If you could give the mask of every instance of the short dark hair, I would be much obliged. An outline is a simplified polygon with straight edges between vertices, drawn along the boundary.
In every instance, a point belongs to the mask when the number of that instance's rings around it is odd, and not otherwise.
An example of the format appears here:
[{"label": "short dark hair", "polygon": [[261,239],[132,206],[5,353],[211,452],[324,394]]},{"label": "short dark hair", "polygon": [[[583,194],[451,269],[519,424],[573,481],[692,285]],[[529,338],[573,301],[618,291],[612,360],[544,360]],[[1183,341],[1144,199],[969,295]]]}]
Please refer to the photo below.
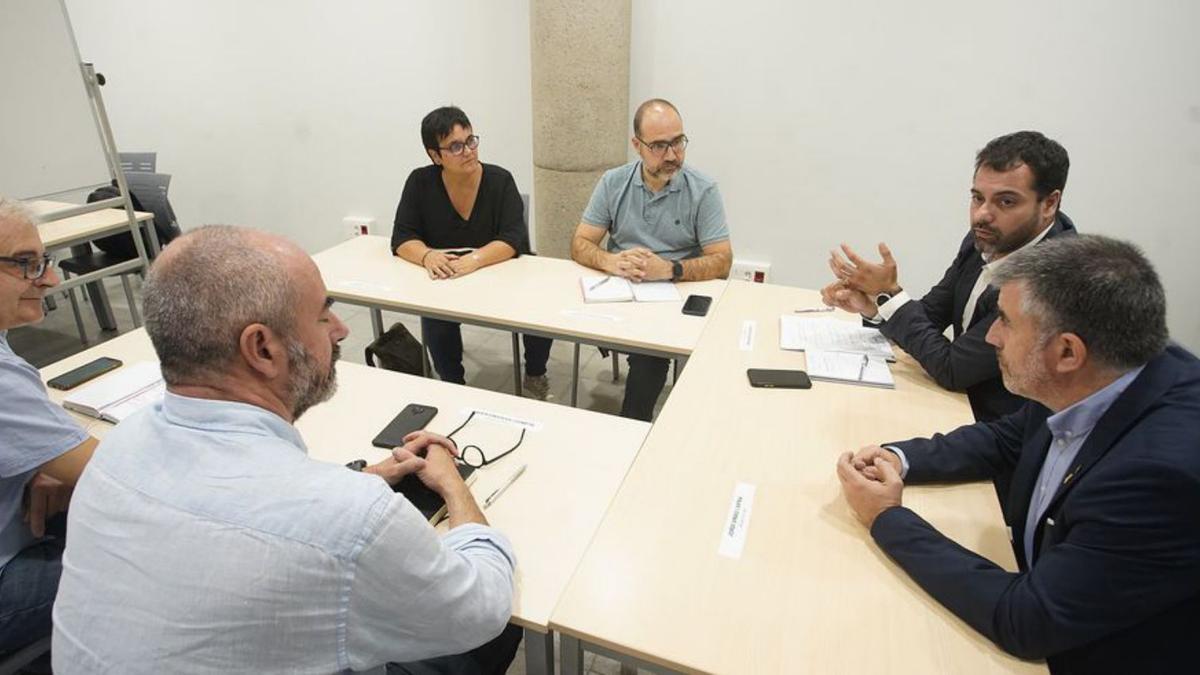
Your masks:
[{"label": "short dark hair", "polygon": [[456,125],[471,129],[472,126],[466,114],[459,108],[455,106],[444,106],[436,109],[427,114],[422,120],[420,129],[422,141],[426,149],[439,150],[441,140],[450,135]]},{"label": "short dark hair", "polygon": [[1036,131],[1019,131],[992,139],[976,156],[975,171],[985,166],[995,171],[1004,172],[1012,170],[1023,164],[1028,166],[1034,177],[1034,188],[1041,201],[1053,192],[1065,189],[1070,163],[1067,151],[1057,142]]},{"label": "short dark hair", "polygon": [[1143,365],[1165,348],[1168,339],[1165,293],[1157,273],[1138,247],[1131,243],[1099,235],[1082,235],[1071,237],[1056,237],[1008,256],[993,275],[992,284],[998,287],[1011,282],[1024,282],[1023,310],[1035,316],[1043,336],[1067,332],[1078,335],[1095,359],[1102,364],[1123,370]]},{"label": "short dark hair", "polygon": [[681,117],[677,108],[670,102],[661,98],[652,98],[639,105],[635,112],[633,119],[633,128],[635,136],[641,138],[641,125],[644,114],[650,108],[656,106],[661,106],[668,107]]}]

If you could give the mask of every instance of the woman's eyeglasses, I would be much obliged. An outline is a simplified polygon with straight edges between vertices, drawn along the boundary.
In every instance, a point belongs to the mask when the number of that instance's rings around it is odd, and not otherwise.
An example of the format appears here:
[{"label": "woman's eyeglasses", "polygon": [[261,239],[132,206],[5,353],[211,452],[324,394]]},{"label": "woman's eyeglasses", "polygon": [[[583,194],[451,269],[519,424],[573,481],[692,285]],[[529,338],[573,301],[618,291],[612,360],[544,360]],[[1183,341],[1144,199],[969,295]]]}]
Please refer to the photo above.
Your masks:
[{"label": "woman's eyeglasses", "polygon": [[470,149],[475,150],[478,146],[480,141],[480,137],[476,135],[469,135],[465,141],[455,141],[444,147],[439,146],[439,150],[445,151],[455,156],[461,155],[465,149]]}]

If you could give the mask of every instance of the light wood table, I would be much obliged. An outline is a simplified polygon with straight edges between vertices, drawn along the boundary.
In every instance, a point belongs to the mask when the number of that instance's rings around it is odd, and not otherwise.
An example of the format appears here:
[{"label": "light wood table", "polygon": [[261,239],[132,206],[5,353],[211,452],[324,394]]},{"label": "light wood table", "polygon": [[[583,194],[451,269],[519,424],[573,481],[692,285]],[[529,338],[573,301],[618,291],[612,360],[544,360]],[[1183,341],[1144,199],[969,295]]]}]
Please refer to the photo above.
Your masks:
[{"label": "light wood table", "polygon": [[[386,458],[388,451],[373,447],[370,441],[408,402],[437,406],[439,413],[426,428],[444,435],[463,422],[470,410],[477,409],[535,423],[516,452],[478,470],[471,488],[480,503],[524,463],[528,470],[484,512],[492,524],[511,538],[518,560],[517,589],[513,620],[525,628],[527,672],[553,674],[553,635],[549,631],[550,614],[650,427],[647,423],[377,369],[346,362],[338,362],[338,393],[328,402],[316,406],[302,416],[297,425],[314,459],[342,463],[361,458],[374,462]],[[117,357],[127,364],[156,358],[145,331],[138,329],[42,369],[44,380],[101,356]],[[478,440],[489,457],[511,447],[519,436],[518,427],[475,420],[460,433],[459,440]],[[96,436],[103,436],[110,424],[73,414]],[[61,401],[64,392],[49,389],[52,400]]]},{"label": "light wood table", "polygon": [[677,283],[682,300],[668,303],[584,303],[579,285],[579,277],[602,274],[571,261],[539,256],[524,256],[479,270],[459,279],[431,280],[425,269],[392,255],[389,238],[361,235],[313,256],[331,295],[337,301],[370,307],[376,336],[382,331],[381,309],[513,332],[514,372],[518,388],[520,384],[518,332],[575,342],[575,377],[572,388],[572,405],[576,404],[579,344],[588,344],[674,359],[690,355],[707,319],[681,314],[682,302],[690,293],[711,296],[716,307],[727,283],[723,280]]},{"label": "light wood table", "polygon": [[[126,213],[123,209],[107,208],[57,219],[56,214],[79,209],[80,205],[49,200],[36,200],[24,203],[43,222],[38,225],[38,232],[44,246],[48,249],[64,248],[81,245],[102,237],[123,232],[133,233],[142,226],[146,229],[151,246],[149,256],[157,255],[159,248],[157,233],[153,223],[154,214],[147,212],[135,212],[136,226],[131,226]],[[106,330],[115,330],[117,326],[105,293],[98,283],[103,278],[148,268],[150,257],[144,256],[83,275],[63,283],[60,290],[67,290],[86,283],[100,327]],[[134,326],[141,326],[140,316],[131,294],[126,285]]]},{"label": "light wood table", "polygon": [[[845,504],[834,468],[839,454],[862,446],[949,430],[972,420],[965,396],[941,390],[907,355],[894,365],[895,391],[817,381],[811,390],[752,389],[747,383],[746,368],[804,368],[803,353],[779,350],[779,315],[819,304],[816,292],[734,281],[730,286],[556,609],[550,627],[562,633],[563,675],[580,673],[581,646],[655,669],[724,673],[953,673],[1044,672],[1044,666],[1011,658],[931,599],[878,549]],[[904,502],[958,542],[1011,570],[1016,566],[991,484],[979,483],[947,487],[906,488]],[[741,557],[725,557],[718,552],[737,483],[756,487]],[[744,321],[757,325],[752,350],[740,349]]]}]

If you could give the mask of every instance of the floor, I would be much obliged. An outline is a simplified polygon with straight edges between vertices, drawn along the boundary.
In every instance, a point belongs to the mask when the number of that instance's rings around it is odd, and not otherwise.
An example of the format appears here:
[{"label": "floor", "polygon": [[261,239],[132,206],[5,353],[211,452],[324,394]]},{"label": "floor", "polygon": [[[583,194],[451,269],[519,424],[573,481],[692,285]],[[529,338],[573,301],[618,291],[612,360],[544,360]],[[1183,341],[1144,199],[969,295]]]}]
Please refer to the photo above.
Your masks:
[{"label": "floor", "polygon": [[[38,325],[12,329],[7,337],[14,351],[39,368],[134,329],[127,302],[118,279],[108,279],[106,288],[118,325],[118,331],[102,332],[89,305],[83,305],[82,312],[90,343],[86,346],[81,343],[69,301],[63,293],[53,295],[57,308],[47,313],[46,319]],[[513,392],[511,333],[463,325],[467,385],[507,393]],[[623,356],[620,361],[621,381],[613,382],[612,357],[604,358],[596,347],[582,346],[580,359],[579,407],[612,414],[619,413],[623,392],[623,377],[627,367]],[[364,308],[346,305],[335,305],[335,311],[350,328],[350,335],[342,344],[342,360],[365,364],[364,349],[373,339],[369,312]],[[551,402],[569,405],[573,348],[571,343],[556,340],[552,348],[548,369]],[[588,652],[585,656],[585,672],[606,675],[616,675],[621,672],[619,662]],[[397,321],[404,323],[414,335],[419,335],[419,322],[416,317],[385,312],[383,316],[385,328]],[[510,675],[524,675],[524,644],[508,671]],[[136,299],[140,304],[140,279],[132,277]],[[657,407],[662,405],[671,389],[669,381]]]}]

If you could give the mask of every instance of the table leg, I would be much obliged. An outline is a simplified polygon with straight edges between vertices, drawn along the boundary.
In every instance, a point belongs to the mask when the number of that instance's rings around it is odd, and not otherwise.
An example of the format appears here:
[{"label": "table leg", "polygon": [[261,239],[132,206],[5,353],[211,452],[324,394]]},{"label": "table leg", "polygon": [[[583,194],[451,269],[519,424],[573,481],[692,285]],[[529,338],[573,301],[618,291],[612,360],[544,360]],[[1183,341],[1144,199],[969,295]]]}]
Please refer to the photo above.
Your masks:
[{"label": "table leg", "polygon": [[575,343],[573,354],[573,372],[571,392],[571,406],[576,408],[577,404],[578,394],[579,372],[580,349],[581,347],[579,343]]},{"label": "table leg", "polygon": [[560,643],[559,647],[560,655],[560,669],[561,675],[582,675],[583,671],[583,650],[580,641],[576,638],[564,634],[560,634]]},{"label": "table leg", "polygon": [[370,308],[370,316],[374,337],[377,338],[381,336],[384,331],[383,327],[382,314],[381,310],[377,308]]},{"label": "table leg", "polygon": [[512,333],[513,366],[514,372],[514,392],[517,397],[522,396],[522,385],[520,361],[520,338],[519,333]]},{"label": "table leg", "polygon": [[554,675],[554,632],[542,633],[525,627],[524,631],[525,641],[525,670],[528,675]]}]

